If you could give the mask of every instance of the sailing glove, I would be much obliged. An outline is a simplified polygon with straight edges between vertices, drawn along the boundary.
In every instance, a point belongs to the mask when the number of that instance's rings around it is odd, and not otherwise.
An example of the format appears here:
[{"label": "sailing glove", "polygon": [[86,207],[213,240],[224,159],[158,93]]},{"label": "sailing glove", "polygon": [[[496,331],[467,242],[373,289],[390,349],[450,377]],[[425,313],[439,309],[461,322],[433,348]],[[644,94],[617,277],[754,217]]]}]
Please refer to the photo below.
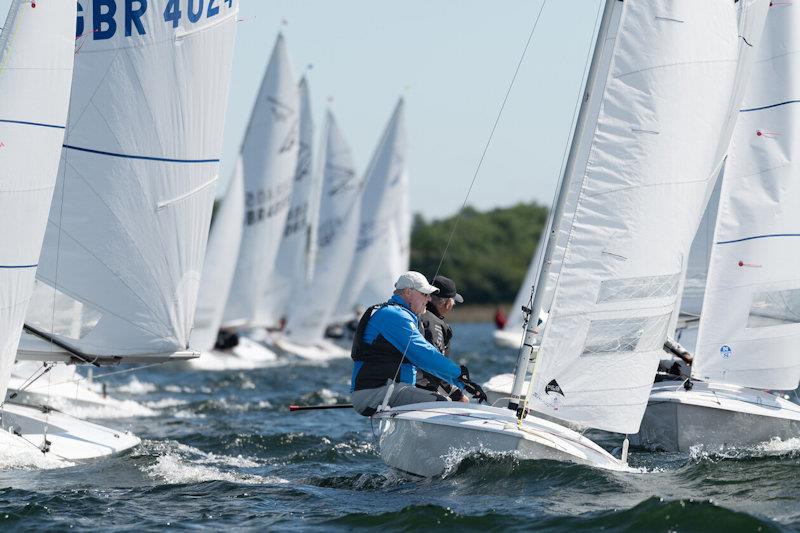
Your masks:
[{"label": "sailing glove", "polygon": [[487,401],[487,397],[481,386],[471,380],[469,376],[469,372],[466,366],[462,365],[461,368],[461,374],[458,379],[464,384],[464,390],[474,398],[477,399],[479,404]]}]

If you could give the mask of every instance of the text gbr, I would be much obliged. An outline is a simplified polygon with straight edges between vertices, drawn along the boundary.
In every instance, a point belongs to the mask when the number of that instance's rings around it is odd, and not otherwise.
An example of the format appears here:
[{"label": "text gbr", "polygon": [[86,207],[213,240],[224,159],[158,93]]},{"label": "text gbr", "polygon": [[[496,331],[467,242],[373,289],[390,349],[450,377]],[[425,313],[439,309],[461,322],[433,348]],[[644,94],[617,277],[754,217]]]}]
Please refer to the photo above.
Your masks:
[{"label": "text gbr", "polygon": [[[93,40],[103,40],[112,38],[118,30],[117,20],[123,18],[125,35],[131,37],[134,27],[138,35],[147,34],[142,19],[148,10],[148,0],[92,0],[91,5],[92,27],[91,32]],[[226,5],[232,7],[233,0],[168,0],[163,13],[163,20],[168,23],[174,28],[180,24],[181,18],[185,15],[190,23],[196,23],[202,18],[212,18],[220,13],[220,5]],[[78,2],[76,32],[77,37],[84,35],[85,30],[84,9],[82,2]],[[118,5],[123,8],[118,10]]]}]

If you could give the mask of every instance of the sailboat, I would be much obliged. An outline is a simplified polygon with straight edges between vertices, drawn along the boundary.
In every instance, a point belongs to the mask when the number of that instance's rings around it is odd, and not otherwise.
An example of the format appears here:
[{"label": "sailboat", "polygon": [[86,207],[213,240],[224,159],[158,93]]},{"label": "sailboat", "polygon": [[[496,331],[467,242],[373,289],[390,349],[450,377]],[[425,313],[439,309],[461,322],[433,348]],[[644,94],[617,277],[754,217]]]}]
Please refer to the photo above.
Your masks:
[{"label": "sailboat", "polygon": [[325,339],[324,335],[327,327],[333,320],[334,308],[348,279],[350,260],[355,251],[360,219],[361,190],[350,149],[332,112],[328,110],[323,131],[321,155],[322,190],[319,205],[315,264],[310,284],[301,286],[294,299],[301,304],[289,307],[284,335],[276,340],[276,345],[284,350],[311,360],[325,360],[335,357],[348,357],[349,352]]},{"label": "sailboat", "polygon": [[[730,139],[724,137],[739,102],[734,101],[739,52],[736,4],[723,0],[690,3],[630,2],[605,1],[571,147],[551,213],[547,241],[533,299],[531,316],[538,317],[542,308],[550,312],[540,336],[535,333],[535,321],[528,318],[524,342],[519,354],[509,408],[436,402],[385,408],[374,416],[380,423],[380,455],[391,467],[425,477],[441,473],[454,449],[512,452],[525,459],[549,459],[575,462],[612,470],[628,470],[625,444],[621,458],[616,458],[589,439],[561,425],[531,415],[531,409],[570,423],[628,435],[638,431],[673,310],[677,308],[678,287],[686,256]],[[534,362],[528,393],[522,391],[531,358]]]},{"label": "sailboat", "polygon": [[[541,255],[545,239],[540,238],[522,283],[516,295],[510,311],[507,318],[507,321],[503,329],[494,330],[493,336],[495,344],[502,347],[517,348],[521,345],[524,335],[524,319],[523,306],[528,306],[529,303],[531,290],[538,276],[538,270],[541,263]],[[510,393],[510,381],[507,386]]]},{"label": "sailboat", "polygon": [[[700,315],[694,326],[684,328],[694,340],[694,359],[688,380],[659,382],[654,386],[639,435],[642,444],[672,451],[686,451],[697,445],[708,451],[755,444],[775,438],[787,439],[800,436],[800,405],[784,398],[781,391],[792,391],[800,385],[800,358],[796,355],[800,336],[800,278],[795,264],[800,255],[797,229],[800,225],[800,189],[795,182],[800,159],[795,127],[800,124],[795,80],[800,72],[800,13],[795,8],[769,12],[719,188],[719,197],[709,210],[715,214],[711,224],[712,240],[701,234],[696,240],[706,242],[709,253],[699,269],[707,268],[704,288],[692,283],[694,309]],[[704,276],[687,276],[687,281]]]},{"label": "sailboat", "polygon": [[410,222],[410,217],[402,212],[410,207],[407,200],[408,176],[406,170],[407,144],[404,114],[404,101],[401,97],[396,105],[369,164],[363,180],[359,230],[356,249],[352,259],[347,290],[341,293],[334,316],[344,322],[360,314],[358,310],[386,299],[393,290],[394,284],[400,274],[408,269],[408,230],[404,225]]},{"label": "sailboat", "polygon": [[[26,318],[25,331],[16,358],[22,360],[102,365],[133,362],[159,363],[196,357],[197,353],[188,348],[217,177],[239,2],[225,2],[196,16],[170,19],[167,0],[143,4],[124,14],[128,19],[115,20],[113,11],[104,11],[84,1],[78,9],[76,49],[69,112],[55,189],[36,276],[42,290],[51,295],[51,320],[40,320],[40,310]],[[69,459],[110,453],[134,446],[139,439],[109,430],[104,436],[81,433],[69,422],[54,428],[52,412],[41,416],[50,452]],[[18,421],[21,433],[35,443],[41,437]],[[55,320],[72,312],[79,316],[80,327],[75,329],[70,321]],[[63,447],[54,440],[54,433],[65,442]]]},{"label": "sailboat", "polygon": [[[235,272],[223,317],[222,327],[227,330],[238,332],[238,345],[235,352],[221,362],[228,368],[248,368],[272,363],[276,358],[275,353],[257,341],[268,341],[265,328],[276,328],[280,321],[269,301],[270,280],[290,209],[299,149],[299,96],[289,59],[284,37],[279,34],[274,47],[255,102],[240,151],[237,169],[242,172],[245,198],[245,209],[242,232]],[[236,356],[244,351],[246,357]]]},{"label": "sailboat", "polygon": [[[29,450],[49,452],[57,458],[78,459],[107,454],[138,444],[138,438],[78,420],[57,412],[16,403],[14,399],[6,399],[6,393],[28,303],[32,290],[49,208],[55,184],[68,111],[74,58],[74,23],[77,8],[74,3],[50,2],[34,7],[29,1],[15,0],[11,5],[0,38],[0,92],[4,97],[0,102],[0,168],[4,169],[0,183],[0,221],[5,229],[0,237],[0,291],[3,295],[0,313],[0,423],[0,438],[4,443],[2,454],[24,453]],[[77,433],[86,440],[82,445],[73,446]]]}]

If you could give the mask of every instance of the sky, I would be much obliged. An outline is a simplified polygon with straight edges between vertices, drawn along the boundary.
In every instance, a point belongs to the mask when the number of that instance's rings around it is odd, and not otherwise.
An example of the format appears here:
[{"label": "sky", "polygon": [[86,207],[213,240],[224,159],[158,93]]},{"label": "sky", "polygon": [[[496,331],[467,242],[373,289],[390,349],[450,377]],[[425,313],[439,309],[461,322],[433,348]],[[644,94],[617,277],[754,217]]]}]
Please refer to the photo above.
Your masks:
[{"label": "sky", "polygon": [[[520,57],[543,2],[544,8],[468,203],[482,210],[531,200],[551,204],[603,1],[597,0],[241,0],[218,191],[225,190],[274,41],[280,31],[285,35],[296,78],[305,74],[309,80],[318,144],[326,106],[330,106],[351,147],[358,170],[363,173],[398,97],[405,96],[412,210],[432,219],[450,216],[461,206]],[[0,0],[0,12],[7,12],[11,0]]]},{"label": "sky", "polygon": [[[412,210],[431,220],[451,215],[460,208],[543,0],[241,0],[231,91],[226,126],[221,176],[225,181],[230,174],[272,46],[279,31],[284,33],[296,76],[308,75],[316,130],[321,130],[325,108],[329,104],[352,148],[358,170],[363,172],[398,97],[406,97]],[[468,203],[483,210],[532,200],[551,205],[602,3],[598,0],[548,0],[545,6]]]}]

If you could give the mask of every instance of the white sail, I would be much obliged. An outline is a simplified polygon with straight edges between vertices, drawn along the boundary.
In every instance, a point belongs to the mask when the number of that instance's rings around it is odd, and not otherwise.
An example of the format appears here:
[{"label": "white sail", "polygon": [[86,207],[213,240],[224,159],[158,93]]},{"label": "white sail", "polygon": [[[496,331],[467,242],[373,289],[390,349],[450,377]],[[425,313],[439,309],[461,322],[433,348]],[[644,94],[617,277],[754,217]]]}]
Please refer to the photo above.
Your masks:
[{"label": "white sail", "polygon": [[406,267],[400,244],[403,238],[400,231],[398,210],[402,209],[403,187],[403,177],[405,173],[406,137],[403,111],[404,103],[402,97],[397,104],[374,153],[362,183],[363,187],[358,240],[347,287],[341,295],[337,309],[337,316],[351,316],[356,306],[364,307],[386,300],[394,289],[394,283]]},{"label": "white sail", "polygon": [[194,326],[190,339],[190,348],[207,353],[214,347],[233,278],[240,243],[244,213],[244,190],[241,164],[237,164],[225,195],[218,210],[210,231],[199,292]]},{"label": "white sail", "polygon": [[800,11],[791,9],[770,10],[734,135],[725,169],[705,296],[692,375],[697,378],[762,389],[794,390],[800,383],[800,358],[796,355],[800,336],[800,273],[796,267],[800,258],[800,186],[796,183],[800,165],[800,149],[795,128],[800,124],[798,82],[800,75]]},{"label": "white sail", "polygon": [[322,340],[326,326],[331,323],[335,305],[348,279],[349,268],[356,246],[360,216],[360,189],[350,148],[344,138],[332,113],[327,112],[321,156],[322,163],[322,189],[318,219],[315,267],[311,283],[299,291],[296,299],[299,304],[290,307],[286,327],[286,336],[299,343],[310,344]]},{"label": "white sail", "polygon": [[569,229],[560,270],[554,281],[554,293],[534,375],[532,406],[537,410],[575,423],[628,434],[638,430],[671,316],[677,304],[678,287],[689,248],[720,164],[720,133],[729,119],[738,55],[735,5],[725,1],[661,3],[631,1],[615,3],[605,47],[612,51],[607,72],[594,86],[602,92],[602,103],[589,111],[587,126],[573,143],[579,143],[566,183],[581,182],[572,214],[566,209],[552,230],[558,233],[566,223]]},{"label": "white sail", "polygon": [[76,8],[73,2],[44,2],[34,7],[27,0],[13,0],[0,36],[0,132],[0,225],[0,331],[0,403],[4,399],[22,328],[24,318],[32,290],[49,208],[55,183],[67,117],[74,53],[74,20]]},{"label": "white sail", "polygon": [[276,324],[286,317],[290,304],[289,300],[296,288],[304,286],[308,280],[310,267],[312,224],[311,207],[318,183],[312,172],[313,121],[307,79],[303,78],[299,84],[299,146],[290,206],[272,273],[268,280],[267,290],[263,302],[268,310],[268,324]]},{"label": "white sail", "polygon": [[224,317],[224,324],[244,326],[273,326],[277,321],[272,314],[267,298],[268,284],[289,210],[298,155],[298,92],[283,36],[279,35],[274,47],[255,102],[240,153],[243,171],[245,192],[245,213],[243,230],[236,270]]},{"label": "white sail", "polygon": [[[136,359],[167,359],[188,348],[217,177],[239,2],[220,2],[196,14],[174,10],[175,2],[162,0],[135,5],[124,15],[83,0],[78,7],[76,54],[68,122],[60,167],[37,277],[55,290],[79,301],[100,317],[84,327],[80,339],[53,332],[58,341],[83,354],[101,357],[112,355]],[[33,323],[34,327],[50,333],[49,324]]]}]

